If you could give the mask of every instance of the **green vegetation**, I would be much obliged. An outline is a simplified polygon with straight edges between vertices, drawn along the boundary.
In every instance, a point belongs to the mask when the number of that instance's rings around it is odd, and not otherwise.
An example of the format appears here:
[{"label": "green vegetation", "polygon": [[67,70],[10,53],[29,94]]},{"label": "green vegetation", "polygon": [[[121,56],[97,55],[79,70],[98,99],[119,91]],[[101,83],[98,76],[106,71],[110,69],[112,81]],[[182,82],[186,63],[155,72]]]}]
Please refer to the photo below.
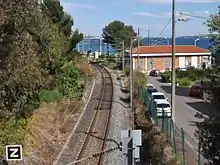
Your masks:
[{"label": "green vegetation", "polygon": [[208,118],[201,115],[197,115],[198,117],[203,118],[203,122],[201,122],[197,123],[198,130],[196,131],[196,135],[200,141],[201,147],[201,152],[204,157],[211,163],[208,164],[216,165],[220,164],[220,158],[219,160],[220,154],[219,150],[220,146],[220,121],[220,110],[220,77],[219,59],[220,55],[220,42],[219,44],[220,36],[220,18],[219,20],[220,14],[220,5],[219,8],[219,12],[216,14],[212,15],[208,21],[208,26],[212,43],[212,45],[211,49],[214,55],[215,59],[215,64],[214,68],[210,71],[209,71],[211,83],[211,91],[213,96],[212,101],[214,105],[216,110],[212,109],[213,115]]},{"label": "green vegetation", "polygon": [[84,37],[78,30],[72,31],[73,20],[69,14],[65,13],[59,1],[51,0],[43,0],[40,4],[38,0],[6,0],[1,2],[0,42],[1,47],[0,62],[0,120],[0,157],[3,152],[3,147],[7,144],[22,143],[25,127],[34,110],[43,102],[50,102],[59,101],[64,98],[77,99],[81,96],[84,85],[83,80],[88,74],[82,71],[76,64],[84,59],[76,52],[73,52],[73,49],[80,40]]},{"label": "green vegetation", "polygon": [[189,78],[181,78],[180,80],[179,78],[178,84],[179,82],[179,86],[186,87],[190,86],[192,82]]},{"label": "green vegetation", "polygon": [[[104,39],[104,42],[108,44],[109,46],[109,44],[114,48],[115,48],[119,51],[121,51],[122,47],[121,41],[122,42],[123,40],[124,44],[125,48],[126,48],[130,46],[131,38],[133,38],[137,35],[134,30],[133,27],[129,25],[124,25],[126,24],[120,21],[113,21],[103,28],[103,33],[102,35]],[[109,55],[109,50],[108,53]]]},{"label": "green vegetation", "polygon": [[56,101],[54,102],[56,102],[60,101],[62,97],[62,95],[60,91],[56,89],[52,90],[46,90],[44,89],[39,92],[39,96],[40,102],[45,102],[47,103]]},{"label": "green vegetation", "polygon": [[[180,86],[189,86],[193,84],[193,82],[202,80],[209,79],[210,77],[210,71],[212,70],[208,69],[190,69],[192,70],[182,71],[180,70],[176,71],[176,82],[179,83]],[[171,82],[171,72],[169,71],[165,71],[167,72],[162,73],[161,78],[162,76],[162,81],[165,82]]]}]

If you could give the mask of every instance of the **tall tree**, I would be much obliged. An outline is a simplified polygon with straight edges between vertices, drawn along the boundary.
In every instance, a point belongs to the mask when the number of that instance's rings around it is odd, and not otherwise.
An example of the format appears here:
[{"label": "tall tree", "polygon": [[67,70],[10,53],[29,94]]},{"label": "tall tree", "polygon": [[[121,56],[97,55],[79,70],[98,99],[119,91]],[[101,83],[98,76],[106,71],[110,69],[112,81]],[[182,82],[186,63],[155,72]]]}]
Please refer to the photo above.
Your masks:
[{"label": "tall tree", "polygon": [[72,32],[72,27],[74,24],[73,18],[68,14],[64,12],[64,10],[62,6],[59,1],[55,0],[44,0],[41,6],[41,8],[44,14],[50,18],[52,22],[58,26],[60,33],[63,33],[64,37],[68,40],[68,42],[65,49],[67,51],[63,53],[65,55],[72,51],[76,46],[76,44],[80,42],[83,38],[83,34],[78,31],[79,30],[73,31]]},{"label": "tall tree", "polygon": [[220,69],[219,65],[220,55],[220,8],[219,6],[219,11],[217,14],[211,15],[210,19],[208,21],[208,26],[210,34],[212,44],[211,49],[214,56],[216,60],[217,64],[212,70],[210,80],[211,78],[211,88],[210,88],[212,96],[212,103],[214,106],[216,108],[211,110],[213,113],[207,118],[202,115],[199,115],[199,118],[201,118],[204,120],[201,122],[197,123],[198,130],[196,131],[196,135],[200,141],[202,152],[201,152],[204,157],[208,160],[210,165],[219,165],[220,163],[220,128],[220,95]]},{"label": "tall tree", "polygon": [[118,48],[117,44],[118,46],[123,40],[125,47],[129,47],[131,40],[135,38],[137,34],[135,32],[132,26],[131,25],[127,25],[124,23],[117,20],[110,23],[106,26],[103,29],[102,37],[104,38],[104,42],[111,45],[112,47],[117,48]]}]

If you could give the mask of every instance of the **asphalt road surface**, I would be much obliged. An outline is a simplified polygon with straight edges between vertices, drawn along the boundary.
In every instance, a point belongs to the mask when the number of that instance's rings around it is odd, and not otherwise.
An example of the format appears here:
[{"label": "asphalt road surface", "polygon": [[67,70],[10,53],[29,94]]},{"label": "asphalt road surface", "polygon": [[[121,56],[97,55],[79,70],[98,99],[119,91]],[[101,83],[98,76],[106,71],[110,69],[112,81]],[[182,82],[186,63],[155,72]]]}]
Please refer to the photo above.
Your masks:
[{"label": "asphalt road surface", "polygon": [[[195,138],[194,133],[197,128],[195,125],[196,120],[197,121],[201,121],[199,119],[195,117],[196,112],[204,114],[206,117],[212,111],[211,106],[206,103],[201,99],[189,97],[188,93],[189,89],[184,87],[176,87],[176,95],[175,99],[176,103],[175,120],[176,125],[180,128],[182,127],[187,134],[197,142],[199,141]],[[156,87],[158,91],[163,92],[168,98],[168,99],[171,104],[171,87],[168,83],[163,83],[159,80],[162,78],[158,77],[150,77],[149,75],[148,79],[150,80],[147,82],[152,84]]]}]

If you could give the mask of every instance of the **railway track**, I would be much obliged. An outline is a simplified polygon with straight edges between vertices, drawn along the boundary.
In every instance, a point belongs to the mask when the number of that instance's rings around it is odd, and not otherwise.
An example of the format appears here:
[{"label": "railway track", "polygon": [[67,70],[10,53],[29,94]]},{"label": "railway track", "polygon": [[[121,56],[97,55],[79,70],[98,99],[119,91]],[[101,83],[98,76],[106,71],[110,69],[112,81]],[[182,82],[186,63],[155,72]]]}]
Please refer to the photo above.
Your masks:
[{"label": "railway track", "polygon": [[[108,132],[109,123],[111,115],[112,102],[113,96],[113,83],[111,77],[109,73],[105,68],[98,65],[94,66],[100,71],[102,79],[101,86],[101,90],[96,92],[99,92],[96,98],[94,99],[98,99],[97,105],[95,107],[94,114],[92,118],[91,123],[87,131],[83,144],[77,157],[77,160],[80,160],[89,156],[92,154],[102,151],[105,149],[105,145]],[[98,156],[93,158],[88,161],[84,161],[76,163],[76,165],[83,164],[83,165],[90,164],[96,165],[101,165],[103,156],[104,155],[100,154]]]}]

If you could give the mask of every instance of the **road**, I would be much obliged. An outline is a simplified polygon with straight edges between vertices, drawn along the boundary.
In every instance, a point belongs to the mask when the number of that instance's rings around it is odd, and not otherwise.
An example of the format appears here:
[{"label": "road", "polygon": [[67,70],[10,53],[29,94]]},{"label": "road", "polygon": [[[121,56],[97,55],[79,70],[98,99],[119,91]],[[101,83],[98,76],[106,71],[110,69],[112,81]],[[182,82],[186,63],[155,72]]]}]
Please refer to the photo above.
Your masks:
[{"label": "road", "polygon": [[[183,128],[188,135],[196,141],[194,142],[198,142],[194,135],[194,133],[196,129],[195,122],[200,120],[194,116],[198,112],[203,114],[206,116],[208,116],[210,110],[211,110],[209,105],[203,102],[203,100],[197,98],[193,98],[188,96],[188,88],[180,87],[176,87],[176,98],[175,96],[176,106],[175,121],[176,125],[180,128],[183,127]],[[164,93],[168,99],[171,104],[171,86],[166,83],[164,83],[160,82],[161,77],[150,77],[149,75],[148,79],[149,79],[148,83],[154,84],[154,85],[158,90],[159,91]]]}]

